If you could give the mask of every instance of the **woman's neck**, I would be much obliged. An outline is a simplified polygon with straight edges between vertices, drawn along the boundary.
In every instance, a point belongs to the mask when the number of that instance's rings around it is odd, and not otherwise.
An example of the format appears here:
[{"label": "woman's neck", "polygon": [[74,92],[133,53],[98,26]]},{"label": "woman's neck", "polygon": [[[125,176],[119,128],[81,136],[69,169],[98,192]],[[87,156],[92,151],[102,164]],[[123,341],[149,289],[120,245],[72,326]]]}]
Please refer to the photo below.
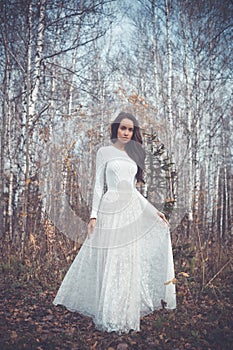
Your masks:
[{"label": "woman's neck", "polygon": [[125,149],[125,144],[124,146],[121,142],[117,141],[114,143],[114,146],[120,150],[124,151]]}]

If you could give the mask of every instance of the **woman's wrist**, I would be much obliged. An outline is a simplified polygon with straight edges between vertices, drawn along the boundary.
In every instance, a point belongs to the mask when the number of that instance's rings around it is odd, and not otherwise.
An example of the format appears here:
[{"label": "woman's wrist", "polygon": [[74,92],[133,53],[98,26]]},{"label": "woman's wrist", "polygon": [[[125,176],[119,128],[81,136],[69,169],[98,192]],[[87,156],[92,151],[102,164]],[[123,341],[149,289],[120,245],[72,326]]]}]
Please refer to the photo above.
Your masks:
[{"label": "woman's wrist", "polygon": [[89,222],[92,220],[96,220],[96,218],[95,217],[91,217],[89,220]]}]

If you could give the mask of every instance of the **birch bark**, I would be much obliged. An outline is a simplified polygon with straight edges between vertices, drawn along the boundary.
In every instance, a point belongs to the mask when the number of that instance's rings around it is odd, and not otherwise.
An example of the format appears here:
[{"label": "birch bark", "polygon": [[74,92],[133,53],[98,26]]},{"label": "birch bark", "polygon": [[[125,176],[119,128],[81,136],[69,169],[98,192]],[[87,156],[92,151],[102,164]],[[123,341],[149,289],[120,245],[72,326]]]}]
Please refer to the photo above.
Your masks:
[{"label": "birch bark", "polygon": [[[168,158],[170,158],[170,164],[174,164],[174,127],[173,123],[172,100],[172,81],[173,73],[172,58],[171,35],[171,29],[170,14],[171,4],[170,0],[164,0],[165,9],[166,25],[166,40],[167,50],[168,70],[167,93],[166,120],[167,148],[169,153]],[[168,177],[170,180],[168,183],[169,188],[168,191],[170,197],[169,200],[174,200],[173,195],[174,191],[171,179],[172,179],[172,171],[173,171],[172,167],[169,167],[168,172]]]},{"label": "birch bark", "polygon": [[168,142],[167,146],[170,153],[172,156],[173,148],[173,135],[174,137],[173,128],[173,124],[172,103],[172,78],[173,74],[172,59],[171,37],[170,18],[170,12],[171,4],[169,0],[164,0],[165,7],[166,25],[166,37],[167,53],[168,69],[167,90],[167,122],[166,129],[167,127],[167,132],[169,132],[168,138]]},{"label": "birch bark", "polygon": [[193,164],[193,134],[191,104],[191,99],[190,88],[191,84],[188,63],[188,59],[187,40],[184,28],[183,29],[184,51],[184,66],[185,84],[186,88],[185,95],[185,105],[187,121],[187,126],[188,142],[187,146],[188,150],[187,162],[187,166],[189,182],[188,188],[187,190],[188,194],[187,198],[188,202],[188,217],[189,221],[193,221]]},{"label": "birch bark", "polygon": [[154,75],[153,79],[154,87],[154,95],[157,106],[158,104],[158,100],[159,96],[158,91],[158,71],[157,67],[158,63],[157,56],[157,49],[158,51],[157,44],[156,33],[155,14],[155,0],[152,0],[151,2],[152,16],[152,27],[153,45],[153,71]]},{"label": "birch bark", "polygon": [[27,61],[26,84],[26,100],[25,129],[25,168],[24,175],[25,181],[24,186],[22,220],[23,222],[22,228],[21,247],[21,258],[24,259],[24,252],[25,240],[28,228],[27,226],[28,218],[28,199],[29,195],[30,173],[31,144],[33,131],[33,126],[36,119],[36,105],[38,97],[40,81],[40,73],[42,53],[43,45],[44,31],[45,9],[46,0],[41,0],[39,4],[38,3],[39,17],[38,24],[36,30],[37,37],[35,47],[35,57],[33,54],[33,5],[32,0],[29,4],[28,11],[28,42]]},{"label": "birch bark", "polygon": [[4,157],[6,156],[5,149],[5,134],[6,136],[7,145],[8,163],[9,172],[8,183],[8,203],[7,207],[8,231],[8,240],[11,242],[13,238],[13,180],[14,176],[13,169],[13,159],[12,146],[11,125],[12,121],[11,108],[11,98],[10,75],[10,58],[8,48],[8,44],[6,38],[4,38],[5,60],[5,68],[4,91],[3,114],[1,136],[1,198],[1,213],[0,211],[1,219],[1,233],[5,232],[3,217],[5,207],[4,202],[4,192],[5,182],[4,180],[5,176],[4,172],[5,168],[5,164]]}]

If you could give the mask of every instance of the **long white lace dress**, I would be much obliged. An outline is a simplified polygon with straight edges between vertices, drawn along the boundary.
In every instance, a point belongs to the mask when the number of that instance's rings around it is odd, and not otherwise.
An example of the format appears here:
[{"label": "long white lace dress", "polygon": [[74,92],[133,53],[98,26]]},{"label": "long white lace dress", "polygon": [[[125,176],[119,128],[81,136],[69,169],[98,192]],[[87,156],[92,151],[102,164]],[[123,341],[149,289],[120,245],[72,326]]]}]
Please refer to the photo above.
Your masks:
[{"label": "long white lace dress", "polygon": [[[68,309],[92,317],[97,329],[109,332],[113,331],[127,333],[131,330],[140,331],[140,317],[148,314],[161,307],[161,300],[166,301],[168,309],[174,309],[176,305],[175,285],[171,283],[165,286],[165,282],[172,280],[174,276],[173,258],[169,228],[165,222],[157,215],[158,210],[137,190],[135,176],[137,172],[137,164],[124,152],[112,145],[102,147],[97,151],[96,166],[96,177],[92,205],[91,217],[96,217],[96,224],[90,239],[86,238],[78,254],[69,269],[63,281],[53,302],[56,305],[63,305]],[[106,180],[107,190],[104,194],[104,184]]]}]

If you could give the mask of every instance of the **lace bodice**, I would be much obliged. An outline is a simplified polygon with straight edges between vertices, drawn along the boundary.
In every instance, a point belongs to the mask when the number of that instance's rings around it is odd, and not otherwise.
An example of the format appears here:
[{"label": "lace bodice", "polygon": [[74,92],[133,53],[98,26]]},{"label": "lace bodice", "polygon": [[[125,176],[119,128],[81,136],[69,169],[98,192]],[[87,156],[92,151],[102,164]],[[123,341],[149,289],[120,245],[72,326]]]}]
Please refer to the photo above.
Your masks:
[{"label": "lace bodice", "polygon": [[101,199],[103,195],[104,189],[104,184],[106,180],[106,183],[108,192],[116,193],[120,194],[122,192],[130,192],[136,190],[136,181],[137,165],[128,155],[125,151],[120,150],[111,144],[110,146],[101,147],[97,152],[96,161],[96,168],[95,183],[93,195],[92,205],[91,218],[96,218]]}]

